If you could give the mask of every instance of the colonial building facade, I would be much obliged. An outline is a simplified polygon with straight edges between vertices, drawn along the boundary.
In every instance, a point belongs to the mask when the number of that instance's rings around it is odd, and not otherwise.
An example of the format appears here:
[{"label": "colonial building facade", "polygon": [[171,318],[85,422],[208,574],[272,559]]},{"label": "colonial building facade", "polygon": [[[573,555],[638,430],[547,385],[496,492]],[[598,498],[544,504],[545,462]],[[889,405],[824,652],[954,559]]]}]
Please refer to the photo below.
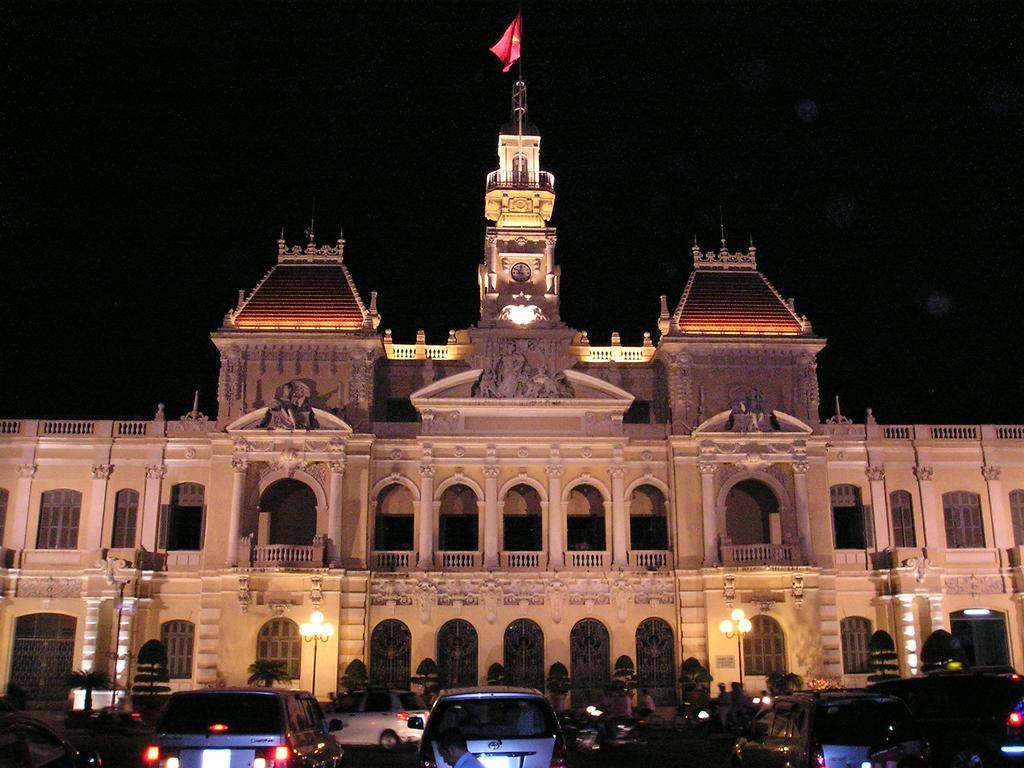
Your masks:
[{"label": "colonial building facade", "polygon": [[[695,656],[722,682],[745,676],[756,689],[771,670],[866,681],[868,636],[881,629],[893,637],[903,674],[918,674],[922,641],[937,628],[954,633],[975,665],[1023,664],[1024,425],[882,425],[836,415],[821,421],[815,358],[826,344],[758,269],[756,250],[692,249],[693,269],[673,312],[665,300],[641,346],[598,345],[560,319],[561,271],[556,259],[555,178],[541,167],[540,135],[526,120],[524,86],[514,92],[512,121],[498,136],[498,168],[486,177],[484,255],[478,271],[480,322],[450,333],[445,344],[397,343],[381,325],[375,294],[365,304],[344,263],[345,242],[278,246],[276,262],[211,335],[221,358],[216,419],[194,410],[176,421],[159,411],[151,421],[0,420],[0,683],[16,682],[38,701],[64,699],[63,679],[70,669],[107,669],[129,686],[135,657],[147,639],[164,641],[175,688],[245,683],[253,660],[286,661],[297,684],[310,687],[317,658],[317,695],[326,696],[351,659],[365,660],[373,683],[404,687],[421,659],[436,659],[443,685],[482,683],[491,664],[501,663],[513,681],[541,687],[553,661],[567,665],[578,702],[599,696],[621,654],[635,661],[639,683],[664,704],[676,700],[680,661]],[[316,609],[336,628],[315,655],[298,630]],[[739,642],[718,629],[735,607],[752,619],[752,630]]]}]

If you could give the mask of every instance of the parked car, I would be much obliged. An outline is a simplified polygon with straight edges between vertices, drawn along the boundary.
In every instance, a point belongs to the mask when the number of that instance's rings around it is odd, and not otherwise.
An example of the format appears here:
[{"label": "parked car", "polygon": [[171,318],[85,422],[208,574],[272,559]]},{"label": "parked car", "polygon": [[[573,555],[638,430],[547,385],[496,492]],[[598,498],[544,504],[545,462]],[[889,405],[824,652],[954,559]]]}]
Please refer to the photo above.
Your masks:
[{"label": "parked car", "polygon": [[1016,674],[958,672],[954,673],[936,673],[922,677],[885,681],[870,686],[869,690],[894,695],[905,701],[924,731],[932,746],[934,763],[937,767],[976,768],[993,765],[1016,765],[1024,763],[1024,680]]},{"label": "parked car", "polygon": [[128,733],[146,730],[147,726],[140,713],[130,710],[113,707],[107,707],[86,712],[79,710],[67,713],[65,720],[65,727],[70,730],[92,730]]},{"label": "parked car", "polygon": [[732,768],[844,768],[851,766],[858,768],[872,763],[897,765],[901,768],[927,764],[928,745],[906,705],[896,697],[852,691],[835,691],[819,693],[800,693],[776,697],[771,707],[757,715],[752,724],[749,735],[738,739],[733,751]]},{"label": "parked car", "polygon": [[333,718],[328,724],[317,702],[307,692],[260,688],[227,688],[177,692],[171,696],[144,756],[145,763],[152,768],[235,768],[242,765],[257,768],[336,768],[341,762],[344,750],[329,733],[341,729],[341,722]]},{"label": "parked car", "polygon": [[335,737],[344,745],[377,745],[390,751],[403,743],[419,742],[423,731],[408,728],[409,717],[416,715],[426,718],[429,708],[419,695],[407,691],[371,690],[350,694],[338,698],[333,707],[333,716],[341,720],[345,728]]},{"label": "parked car", "polygon": [[0,764],[7,768],[101,768],[102,760],[97,753],[80,751],[43,723],[25,714],[0,714]]},{"label": "parked car", "polygon": [[[484,686],[443,691],[433,705],[420,743],[418,768],[438,768],[447,765],[440,754],[438,741],[443,732],[457,729],[466,739],[468,748],[486,768],[568,768],[568,756],[565,739],[557,718],[546,698],[536,689],[499,686]],[[409,726],[424,728],[422,717],[410,718]]]}]

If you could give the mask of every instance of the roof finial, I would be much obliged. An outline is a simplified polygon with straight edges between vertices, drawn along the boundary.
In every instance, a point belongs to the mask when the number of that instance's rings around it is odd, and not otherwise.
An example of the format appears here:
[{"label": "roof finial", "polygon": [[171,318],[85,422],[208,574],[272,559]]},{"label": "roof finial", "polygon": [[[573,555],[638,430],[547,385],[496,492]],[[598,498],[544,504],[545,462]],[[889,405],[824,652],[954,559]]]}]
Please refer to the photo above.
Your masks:
[{"label": "roof finial", "polygon": [[724,232],[724,218],[722,205],[720,203],[719,207],[720,215],[720,227],[721,243],[721,247],[724,251],[726,248],[726,240]]},{"label": "roof finial", "polygon": [[284,226],[282,226],[281,229],[279,239],[280,244],[285,242],[285,233]]},{"label": "roof finial", "polygon": [[338,241],[343,243],[344,239],[343,226],[339,223],[339,232]]},{"label": "roof finial", "polygon": [[311,213],[311,222],[309,227],[306,231],[308,241],[311,245],[315,239],[315,195],[312,200]]},{"label": "roof finial", "polygon": [[520,79],[514,84],[512,98],[512,121],[517,127],[517,134],[522,137],[526,121],[527,107],[527,95],[525,83]]}]

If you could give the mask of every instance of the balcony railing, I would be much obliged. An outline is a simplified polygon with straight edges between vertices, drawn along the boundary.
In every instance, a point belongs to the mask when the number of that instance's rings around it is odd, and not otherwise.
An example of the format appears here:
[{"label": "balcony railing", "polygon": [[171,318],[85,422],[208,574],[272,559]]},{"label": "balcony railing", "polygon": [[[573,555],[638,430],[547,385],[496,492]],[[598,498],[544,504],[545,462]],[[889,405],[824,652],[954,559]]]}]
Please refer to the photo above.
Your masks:
[{"label": "balcony railing", "polygon": [[507,551],[500,554],[501,567],[509,570],[524,569],[532,570],[539,569],[542,565],[543,557],[543,553],[538,551]]},{"label": "balcony railing", "polygon": [[766,543],[739,545],[730,544],[723,541],[720,545],[721,560],[724,565],[749,566],[764,565],[795,565],[800,563],[800,546],[785,544],[770,544]]},{"label": "balcony railing", "polygon": [[634,567],[653,571],[667,568],[669,564],[669,558],[670,552],[663,550],[630,550],[628,554],[628,562]]},{"label": "balcony railing", "polygon": [[606,552],[602,551],[569,551],[567,560],[570,568],[585,569],[604,569],[606,561]]},{"label": "balcony railing", "polygon": [[390,571],[408,570],[414,562],[415,553],[410,551],[376,551],[374,561],[377,570]]},{"label": "balcony railing", "polygon": [[473,570],[478,567],[479,559],[479,553],[475,551],[444,551],[440,553],[441,557],[441,567],[445,570]]},{"label": "balcony railing", "polygon": [[257,568],[278,567],[311,568],[322,568],[325,564],[325,544],[323,539],[317,537],[311,545],[276,544],[264,545],[252,545],[250,549],[250,565]]},{"label": "balcony railing", "polygon": [[486,182],[486,192],[495,189],[537,189],[553,191],[555,180],[553,174],[542,171],[538,173],[512,172],[505,172],[498,170],[488,174]]}]

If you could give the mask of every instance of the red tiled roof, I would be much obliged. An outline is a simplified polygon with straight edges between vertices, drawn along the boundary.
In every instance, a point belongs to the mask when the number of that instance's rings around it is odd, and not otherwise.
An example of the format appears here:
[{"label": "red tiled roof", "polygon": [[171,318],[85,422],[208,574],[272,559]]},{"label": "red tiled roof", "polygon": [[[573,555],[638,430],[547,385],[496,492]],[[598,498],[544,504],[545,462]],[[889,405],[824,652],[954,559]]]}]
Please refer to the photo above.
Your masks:
[{"label": "red tiled roof", "polygon": [[696,269],[690,276],[674,318],[680,331],[687,334],[744,335],[800,335],[803,329],[800,321],[763,275],[755,269]]},{"label": "red tiled roof", "polygon": [[363,326],[364,312],[349,275],[342,263],[299,264],[278,263],[270,271],[234,317],[234,327],[247,330],[274,329],[327,330],[357,330]]}]

